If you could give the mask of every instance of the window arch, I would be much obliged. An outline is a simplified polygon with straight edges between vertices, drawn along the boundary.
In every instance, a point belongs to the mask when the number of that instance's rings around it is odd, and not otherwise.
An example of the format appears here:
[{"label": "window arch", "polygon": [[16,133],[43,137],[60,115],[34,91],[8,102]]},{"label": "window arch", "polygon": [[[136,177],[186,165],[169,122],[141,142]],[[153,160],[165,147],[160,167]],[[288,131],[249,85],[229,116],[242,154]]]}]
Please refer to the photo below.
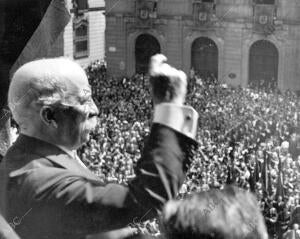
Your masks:
[{"label": "window arch", "polygon": [[252,44],[250,48],[249,61],[249,83],[251,86],[271,88],[277,87],[278,83],[278,72],[279,54],[278,50],[274,44],[269,41],[265,40],[259,40]]},{"label": "window arch", "polygon": [[199,37],[192,43],[191,52],[191,58],[192,68],[197,72],[203,77],[211,76],[213,74],[217,79],[218,75],[218,48],[215,42],[209,38],[207,37]]},{"label": "window arch", "polygon": [[156,54],[161,52],[161,48],[159,43],[157,39],[153,36],[149,34],[142,34],[137,37],[135,44],[136,73],[147,73],[148,71],[149,62],[151,57],[152,56]]},{"label": "window arch", "polygon": [[79,58],[88,57],[89,53],[89,37],[88,30],[89,25],[87,20],[85,19],[83,19],[78,22],[74,22],[73,27],[73,34],[74,58]]}]

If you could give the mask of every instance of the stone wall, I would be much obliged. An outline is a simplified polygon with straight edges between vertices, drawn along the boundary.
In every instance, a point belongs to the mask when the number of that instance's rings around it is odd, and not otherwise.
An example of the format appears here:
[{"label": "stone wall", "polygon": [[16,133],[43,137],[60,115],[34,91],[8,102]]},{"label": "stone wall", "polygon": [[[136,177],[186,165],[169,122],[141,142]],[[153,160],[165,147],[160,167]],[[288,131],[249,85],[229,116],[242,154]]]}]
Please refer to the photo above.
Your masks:
[{"label": "stone wall", "polygon": [[[283,1],[277,0],[273,27],[274,32],[267,34],[256,31],[254,25],[254,5],[249,0],[227,0],[217,1],[213,20],[201,25],[196,23],[193,16],[193,1],[170,0],[158,1],[157,18],[141,21],[135,7],[134,1],[124,0],[120,2],[108,0],[106,4],[106,56],[110,73],[117,76],[124,75],[131,75],[135,73],[135,40],[141,34],[147,33],[153,35],[159,41],[163,54],[167,55],[170,63],[188,72],[191,67],[191,46],[194,40],[200,37],[207,37],[213,40],[218,47],[219,58],[218,67],[219,80],[234,85],[247,85],[249,76],[249,50],[252,44],[259,40],[266,40],[275,45],[279,53],[278,74],[278,84],[281,89],[293,89],[300,90],[299,78],[300,74],[299,60],[300,42],[300,2],[296,0]],[[236,77],[229,77],[230,73],[233,73]]]}]

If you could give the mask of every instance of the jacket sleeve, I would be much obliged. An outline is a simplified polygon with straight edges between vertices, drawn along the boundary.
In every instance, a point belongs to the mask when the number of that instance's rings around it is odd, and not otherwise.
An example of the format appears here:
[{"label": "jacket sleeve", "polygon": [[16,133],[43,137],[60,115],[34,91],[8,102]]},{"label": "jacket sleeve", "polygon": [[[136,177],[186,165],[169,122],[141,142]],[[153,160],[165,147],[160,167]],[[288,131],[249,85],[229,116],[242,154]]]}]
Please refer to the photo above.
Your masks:
[{"label": "jacket sleeve", "polygon": [[[177,107],[169,104],[166,104],[155,110],[154,120],[148,140],[141,158],[137,165],[136,172],[137,176],[126,186],[114,184],[102,184],[96,181],[92,181],[78,175],[74,175],[66,170],[49,167],[34,168],[26,173],[21,191],[25,198],[42,208],[46,205],[57,205],[60,211],[60,216],[64,218],[62,227],[65,230],[71,230],[77,234],[91,234],[123,227],[132,223],[154,216],[162,207],[165,202],[173,197],[177,194],[185,176],[185,173],[193,156],[193,151],[197,145],[193,138],[195,135],[195,124],[197,124],[197,115],[192,108]],[[157,112],[165,112],[161,115],[157,115]],[[190,122],[187,127],[185,121]],[[178,120],[182,121],[178,125]]]}]

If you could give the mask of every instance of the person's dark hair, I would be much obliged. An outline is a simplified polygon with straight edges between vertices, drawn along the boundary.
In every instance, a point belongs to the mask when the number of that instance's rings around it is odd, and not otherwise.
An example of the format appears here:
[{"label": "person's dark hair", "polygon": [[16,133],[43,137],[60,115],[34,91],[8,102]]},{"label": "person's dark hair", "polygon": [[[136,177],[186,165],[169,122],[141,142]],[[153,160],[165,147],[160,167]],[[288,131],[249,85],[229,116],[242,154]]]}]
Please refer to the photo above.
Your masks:
[{"label": "person's dark hair", "polygon": [[192,195],[184,200],[171,200],[165,205],[161,219],[162,229],[166,239],[263,239],[268,238],[265,224],[257,202],[254,196],[250,193],[235,187],[229,186],[222,190],[212,190]]}]

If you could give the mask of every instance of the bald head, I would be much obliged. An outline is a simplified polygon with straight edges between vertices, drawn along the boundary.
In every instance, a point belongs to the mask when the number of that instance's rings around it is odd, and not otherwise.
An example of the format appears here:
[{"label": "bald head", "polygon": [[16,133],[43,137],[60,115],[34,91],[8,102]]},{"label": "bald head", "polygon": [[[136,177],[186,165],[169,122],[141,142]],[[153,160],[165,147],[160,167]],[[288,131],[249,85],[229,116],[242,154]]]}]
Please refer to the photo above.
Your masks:
[{"label": "bald head", "polygon": [[[91,89],[85,72],[78,64],[71,60],[64,58],[54,58],[52,59],[43,59],[30,62],[19,68],[14,75],[11,81],[8,94],[8,101],[13,117],[20,126],[21,133],[37,137],[50,142],[63,142],[60,144],[74,144],[71,148],[76,148],[86,140],[89,132],[95,125],[95,119],[91,119],[98,114],[98,110],[91,96]],[[78,138],[77,143],[73,142],[66,143],[70,138],[74,139]],[[78,139],[83,135],[85,140]],[[48,135],[51,139],[47,139]]]},{"label": "bald head", "polygon": [[89,89],[88,81],[84,71],[78,64],[65,58],[56,58],[52,59],[43,59],[30,62],[19,68],[14,75],[11,81],[8,94],[8,102],[14,118],[20,125],[25,120],[31,120],[32,111],[38,110],[42,105],[65,104],[74,104],[76,98],[82,88],[84,85],[88,91]]}]

